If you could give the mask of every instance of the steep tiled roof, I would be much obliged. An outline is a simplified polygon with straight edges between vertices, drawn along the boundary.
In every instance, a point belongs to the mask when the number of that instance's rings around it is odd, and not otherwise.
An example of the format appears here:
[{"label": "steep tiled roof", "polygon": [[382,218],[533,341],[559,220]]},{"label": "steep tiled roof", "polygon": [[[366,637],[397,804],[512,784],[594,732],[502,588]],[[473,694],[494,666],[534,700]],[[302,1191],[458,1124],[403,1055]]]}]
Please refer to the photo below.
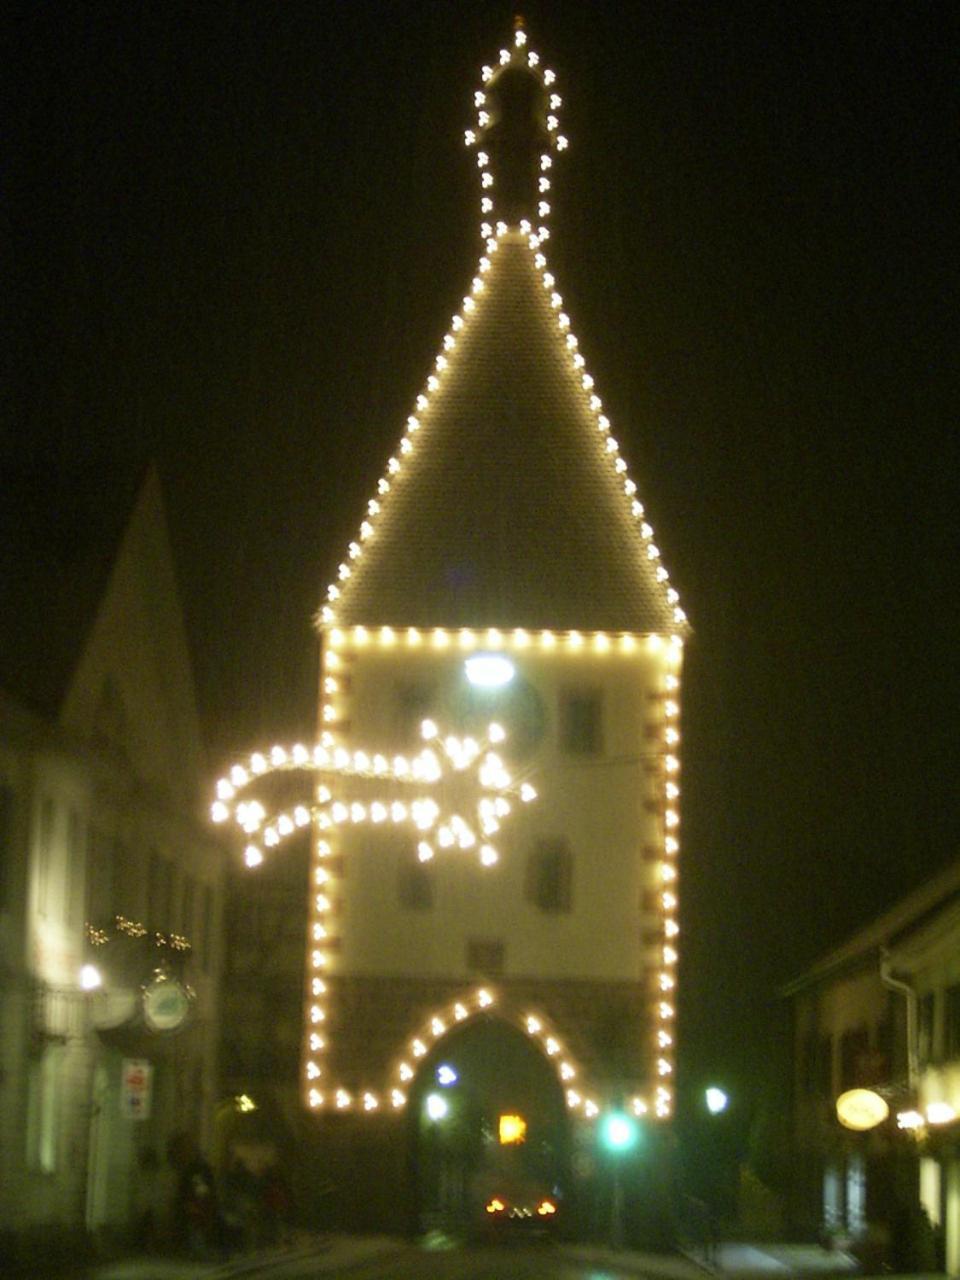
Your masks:
[{"label": "steep tiled roof", "polygon": [[514,627],[670,633],[681,629],[650,551],[650,533],[639,516],[628,480],[618,471],[581,376],[576,369],[527,236],[514,231],[500,236],[479,294],[425,408],[418,415],[419,428],[379,504],[381,508],[335,603],[337,623],[429,627]]},{"label": "steep tiled roof", "polygon": [[84,478],[68,478],[51,469],[16,471],[6,485],[0,509],[0,686],[29,708],[55,719],[86,642],[136,496],[131,484],[94,484]]},{"label": "steep tiled roof", "polygon": [[522,22],[517,20],[512,48],[501,50],[497,65],[482,68],[482,88],[475,93],[476,127],[465,132],[467,146],[476,146],[481,185],[481,233],[487,247],[477,277],[449,333],[401,442],[321,612],[321,623],[402,627],[682,633],[687,624],[598,396],[543,255],[554,159],[568,146],[559,124],[555,76],[529,47]]}]

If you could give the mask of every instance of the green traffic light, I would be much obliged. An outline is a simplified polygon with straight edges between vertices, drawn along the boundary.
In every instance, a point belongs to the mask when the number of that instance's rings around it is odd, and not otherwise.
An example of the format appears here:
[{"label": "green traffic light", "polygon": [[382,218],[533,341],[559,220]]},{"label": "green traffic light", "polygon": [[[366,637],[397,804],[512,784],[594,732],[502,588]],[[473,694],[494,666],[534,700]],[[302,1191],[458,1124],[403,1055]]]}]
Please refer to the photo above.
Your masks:
[{"label": "green traffic light", "polygon": [[727,1108],[729,1100],[728,1096],[724,1090],[716,1086],[710,1086],[704,1090],[704,1096],[707,1109],[711,1115],[719,1115]]},{"label": "green traffic light", "polygon": [[638,1135],[638,1127],[635,1121],[628,1115],[619,1111],[613,1111],[606,1114],[601,1121],[600,1132],[601,1141],[605,1148],[612,1152],[624,1152],[632,1148],[636,1143]]}]

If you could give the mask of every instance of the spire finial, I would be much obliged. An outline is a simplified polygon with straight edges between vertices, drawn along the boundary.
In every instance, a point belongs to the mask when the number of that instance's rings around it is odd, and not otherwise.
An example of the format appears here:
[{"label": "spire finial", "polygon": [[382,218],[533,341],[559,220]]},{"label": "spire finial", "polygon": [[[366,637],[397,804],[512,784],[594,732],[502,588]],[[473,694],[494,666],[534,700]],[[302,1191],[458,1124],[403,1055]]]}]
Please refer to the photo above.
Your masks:
[{"label": "spire finial", "polygon": [[478,158],[482,185],[482,237],[489,240],[495,227],[526,227],[545,240],[549,233],[544,224],[551,210],[547,195],[552,184],[548,174],[553,162],[551,152],[565,150],[568,140],[557,132],[560,98],[554,87],[555,73],[542,67],[539,55],[530,49],[523,16],[515,11],[512,47],[500,50],[498,65],[483,67],[483,86],[475,95],[478,127],[466,131],[467,146],[479,144]]}]

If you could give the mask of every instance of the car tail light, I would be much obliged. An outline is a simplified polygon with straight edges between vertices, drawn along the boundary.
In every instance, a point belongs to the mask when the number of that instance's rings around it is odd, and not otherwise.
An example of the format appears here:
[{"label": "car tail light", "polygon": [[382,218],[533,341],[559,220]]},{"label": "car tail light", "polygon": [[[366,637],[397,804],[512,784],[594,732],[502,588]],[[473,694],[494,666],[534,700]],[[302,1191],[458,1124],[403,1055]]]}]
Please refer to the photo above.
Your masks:
[{"label": "car tail light", "polygon": [[550,1216],[556,1214],[556,1206],[550,1199],[545,1199],[538,1204],[537,1212],[539,1216]]},{"label": "car tail light", "polygon": [[485,1207],[488,1214],[497,1214],[505,1212],[507,1206],[505,1202],[498,1197],[494,1196],[487,1203]]}]

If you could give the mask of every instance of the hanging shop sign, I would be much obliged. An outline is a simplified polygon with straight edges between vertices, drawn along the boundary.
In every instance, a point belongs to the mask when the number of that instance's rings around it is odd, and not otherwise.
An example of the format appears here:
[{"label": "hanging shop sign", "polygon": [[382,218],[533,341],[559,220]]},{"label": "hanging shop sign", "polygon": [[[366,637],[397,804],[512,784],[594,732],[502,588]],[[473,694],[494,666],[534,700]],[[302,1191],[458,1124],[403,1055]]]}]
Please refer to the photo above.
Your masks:
[{"label": "hanging shop sign", "polygon": [[837,1117],[842,1126],[855,1131],[866,1131],[874,1128],[884,1121],[889,1113],[888,1103],[874,1090],[857,1088],[845,1092],[838,1097],[836,1104]]},{"label": "hanging shop sign", "polygon": [[184,1023],[189,1015],[192,1003],[191,994],[184,984],[174,978],[163,976],[151,981],[143,990],[142,1004],[144,1021],[149,1030],[156,1032],[170,1032],[179,1029]]}]

